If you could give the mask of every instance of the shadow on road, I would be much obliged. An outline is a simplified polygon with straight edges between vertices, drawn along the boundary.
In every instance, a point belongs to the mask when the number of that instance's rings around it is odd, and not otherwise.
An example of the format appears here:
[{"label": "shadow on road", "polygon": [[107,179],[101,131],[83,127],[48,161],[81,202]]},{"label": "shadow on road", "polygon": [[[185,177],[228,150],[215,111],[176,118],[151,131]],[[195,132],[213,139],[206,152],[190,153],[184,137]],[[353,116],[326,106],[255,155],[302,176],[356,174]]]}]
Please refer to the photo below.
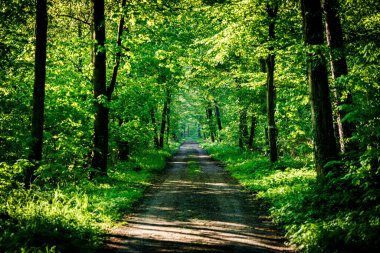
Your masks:
[{"label": "shadow on road", "polygon": [[274,226],[266,216],[264,211],[259,202],[253,199],[252,195],[245,192],[228,173],[202,149],[196,143],[186,142],[181,146],[179,151],[169,164],[169,168],[161,183],[153,187],[146,196],[145,200],[135,213],[127,219],[128,225],[119,227],[112,230],[109,235],[106,247],[100,252],[294,252],[284,244],[285,240],[276,230]]}]

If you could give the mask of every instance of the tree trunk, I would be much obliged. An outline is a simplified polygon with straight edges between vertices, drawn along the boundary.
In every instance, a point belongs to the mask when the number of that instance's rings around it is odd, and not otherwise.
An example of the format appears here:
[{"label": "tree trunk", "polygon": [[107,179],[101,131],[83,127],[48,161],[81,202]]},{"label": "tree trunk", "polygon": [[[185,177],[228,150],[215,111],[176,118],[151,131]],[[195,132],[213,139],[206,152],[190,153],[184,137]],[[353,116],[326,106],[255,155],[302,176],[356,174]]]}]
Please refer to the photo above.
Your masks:
[{"label": "tree trunk", "polygon": [[164,147],[164,143],[165,129],[166,125],[169,101],[170,101],[170,94],[168,90],[166,92],[166,97],[163,108],[162,114],[161,125],[160,134],[159,147],[162,148]]},{"label": "tree trunk", "polygon": [[249,137],[248,142],[248,148],[252,150],[253,148],[253,144],[255,132],[256,122],[256,118],[253,114],[251,117],[251,124]]},{"label": "tree trunk", "polygon": [[[81,55],[78,58],[78,66],[77,68],[80,74],[81,73],[83,72],[83,59]],[[80,21],[78,21],[78,39],[81,40],[82,40],[82,22]]]},{"label": "tree trunk", "polygon": [[155,114],[155,110],[152,106],[150,109],[150,114],[153,127],[154,131],[154,143],[156,148],[159,148],[160,147],[159,142],[157,127],[156,119]]},{"label": "tree trunk", "polygon": [[167,119],[166,136],[166,143],[169,144],[170,132],[170,121],[171,105],[171,96],[169,96],[168,99],[168,103],[167,116],[166,114]]},{"label": "tree trunk", "polygon": [[267,71],[267,65],[266,60],[265,58],[261,58],[259,59],[260,67],[260,71],[264,73],[268,72]]},{"label": "tree trunk", "polygon": [[[322,4],[325,15],[326,38],[330,51],[330,62],[332,77],[335,82],[338,77],[347,75],[348,71],[345,53],[342,29],[338,11],[339,11],[339,0],[322,0]],[[347,151],[354,151],[358,149],[357,144],[349,140],[354,132],[356,131],[356,126],[352,123],[346,122],[342,122],[342,119],[346,116],[347,112],[344,110],[340,109],[340,105],[345,104],[352,104],[352,95],[349,91],[342,102],[342,90],[337,84],[334,91],[334,103],[338,109],[337,120],[340,148],[341,152],[344,153]]]},{"label": "tree trunk", "polygon": [[202,125],[198,124],[197,131],[198,134],[198,138],[202,138],[202,133],[201,126]]},{"label": "tree trunk", "polygon": [[106,87],[106,54],[104,45],[105,41],[105,29],[104,6],[104,0],[93,0],[93,14],[94,36],[95,45],[94,46],[94,60],[93,79],[95,106],[96,111],[94,125],[94,145],[93,156],[91,166],[95,169],[100,170],[100,174],[104,176],[107,175],[108,138],[108,131],[109,109],[106,107],[104,99],[108,99]]},{"label": "tree trunk", "polygon": [[107,90],[107,95],[108,101],[111,101],[113,91],[114,91],[116,84],[117,77],[121,59],[122,40],[121,38],[124,28],[124,9],[126,4],[126,0],[122,0],[121,3],[122,14],[121,15],[118,28],[117,42],[116,43],[118,49],[115,56],[116,57],[115,62],[115,64],[113,68],[112,77],[109,87]]},{"label": "tree trunk", "polygon": [[118,152],[119,150],[118,155],[119,159],[123,161],[123,160],[127,160],[129,159],[130,151],[130,145],[128,141],[123,141],[119,140],[118,142],[117,140]]},{"label": "tree trunk", "polygon": [[247,109],[245,108],[243,108],[240,113],[239,122],[239,146],[241,149],[245,149],[245,146],[247,142],[249,137],[248,138],[249,133],[248,132],[247,113]]},{"label": "tree trunk", "polygon": [[45,89],[46,67],[46,56],[47,34],[48,19],[47,12],[47,0],[37,0],[36,7],[36,36],[34,80],[32,123],[31,133],[32,137],[30,152],[28,158],[32,165],[27,167],[25,170],[25,187],[30,189],[30,185],[34,178],[34,172],[38,166],[38,164],[42,159],[43,134],[44,122],[44,111]]},{"label": "tree trunk", "polygon": [[[273,45],[269,47],[270,52],[266,61],[267,65],[267,109],[268,131],[268,136],[270,155],[270,161],[273,162],[277,161],[278,157],[276,134],[275,117],[274,118],[275,110],[275,94],[274,79],[275,57],[273,50],[274,50]],[[278,9],[277,5],[273,6],[267,5],[267,12],[269,19],[269,41],[273,42],[275,38],[275,20],[277,15]]]},{"label": "tree trunk", "polygon": [[307,47],[313,49],[308,52],[308,60],[307,67],[311,106],[312,120],[314,143],[314,147],[316,170],[319,176],[326,174],[331,168],[324,168],[324,165],[328,162],[337,159],[337,149],[335,144],[335,140],[333,127],[332,112],[329,94],[328,77],[326,62],[320,48],[323,44],[323,33],[322,14],[320,0],[301,0],[301,5],[303,18],[304,32],[304,38]]},{"label": "tree trunk", "polygon": [[217,122],[218,129],[219,135],[219,141],[221,141],[222,140],[220,134],[220,133],[222,130],[222,125],[221,120],[220,109],[216,101],[215,102],[215,115]]},{"label": "tree trunk", "polygon": [[213,115],[211,107],[211,105],[210,103],[206,111],[207,115],[208,123],[210,131],[210,135],[212,143],[213,142],[215,142],[215,129],[213,119]]},{"label": "tree trunk", "polygon": [[[126,0],[122,0],[121,3],[121,7],[122,13],[119,21],[118,32],[117,38],[116,45],[118,49],[116,54],[115,57],[115,63],[113,69],[111,81],[109,86],[107,90],[107,98],[109,102],[112,100],[112,95],[115,89],[117,81],[118,72],[120,64],[121,58],[121,47],[122,41],[121,37],[124,29],[123,30],[124,24],[124,9],[126,4]],[[130,143],[127,141],[118,141],[119,159],[122,160],[128,160],[130,153]],[[108,128],[109,118],[107,118],[107,126]]]}]

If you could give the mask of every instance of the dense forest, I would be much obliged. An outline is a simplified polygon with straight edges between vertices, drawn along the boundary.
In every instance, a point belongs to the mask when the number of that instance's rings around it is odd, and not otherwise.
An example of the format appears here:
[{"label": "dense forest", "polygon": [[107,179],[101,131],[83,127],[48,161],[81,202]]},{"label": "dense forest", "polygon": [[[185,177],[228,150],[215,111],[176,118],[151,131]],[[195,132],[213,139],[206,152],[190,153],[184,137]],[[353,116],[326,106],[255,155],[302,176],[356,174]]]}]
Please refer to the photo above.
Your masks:
[{"label": "dense forest", "polygon": [[267,205],[272,219],[281,227],[289,241],[302,252],[357,252],[380,247],[380,0],[68,0],[5,0],[0,3],[0,252],[94,252],[102,243],[104,231],[113,226],[143,195],[144,191],[165,166],[165,162],[184,140],[198,140],[215,158],[224,162],[228,171]]}]

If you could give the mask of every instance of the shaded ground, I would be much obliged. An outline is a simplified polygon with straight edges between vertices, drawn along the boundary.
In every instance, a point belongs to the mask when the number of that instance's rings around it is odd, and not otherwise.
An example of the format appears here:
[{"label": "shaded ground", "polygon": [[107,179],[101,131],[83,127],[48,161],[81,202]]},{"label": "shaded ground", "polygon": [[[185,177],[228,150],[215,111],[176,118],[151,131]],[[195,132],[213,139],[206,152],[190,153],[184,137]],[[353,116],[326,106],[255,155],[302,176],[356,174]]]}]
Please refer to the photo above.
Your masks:
[{"label": "shaded ground", "polygon": [[260,205],[251,195],[247,193],[213,160],[196,143],[186,143],[181,146],[179,151],[170,163],[167,173],[163,175],[162,182],[151,189],[142,204],[134,214],[127,218],[127,225],[116,228],[111,231],[104,252],[240,252],[292,252],[291,248],[285,246],[283,237],[277,233],[272,223],[263,215],[264,211]]}]

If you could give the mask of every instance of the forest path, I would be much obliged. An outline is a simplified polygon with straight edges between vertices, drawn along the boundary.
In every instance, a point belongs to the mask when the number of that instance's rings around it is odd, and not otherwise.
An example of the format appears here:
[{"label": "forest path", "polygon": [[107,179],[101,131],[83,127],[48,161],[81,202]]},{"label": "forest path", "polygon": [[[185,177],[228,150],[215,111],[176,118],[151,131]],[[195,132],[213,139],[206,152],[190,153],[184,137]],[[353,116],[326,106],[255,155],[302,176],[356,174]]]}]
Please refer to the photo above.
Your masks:
[{"label": "forest path", "polygon": [[149,190],[141,206],[127,220],[127,225],[115,228],[110,233],[104,252],[239,252],[293,252],[291,248],[285,246],[283,237],[276,232],[273,224],[265,217],[264,212],[258,201],[254,200],[252,195],[246,193],[228,173],[202,149],[195,143],[187,142],[180,147],[179,151],[169,163],[168,171],[164,174],[161,182]]}]

